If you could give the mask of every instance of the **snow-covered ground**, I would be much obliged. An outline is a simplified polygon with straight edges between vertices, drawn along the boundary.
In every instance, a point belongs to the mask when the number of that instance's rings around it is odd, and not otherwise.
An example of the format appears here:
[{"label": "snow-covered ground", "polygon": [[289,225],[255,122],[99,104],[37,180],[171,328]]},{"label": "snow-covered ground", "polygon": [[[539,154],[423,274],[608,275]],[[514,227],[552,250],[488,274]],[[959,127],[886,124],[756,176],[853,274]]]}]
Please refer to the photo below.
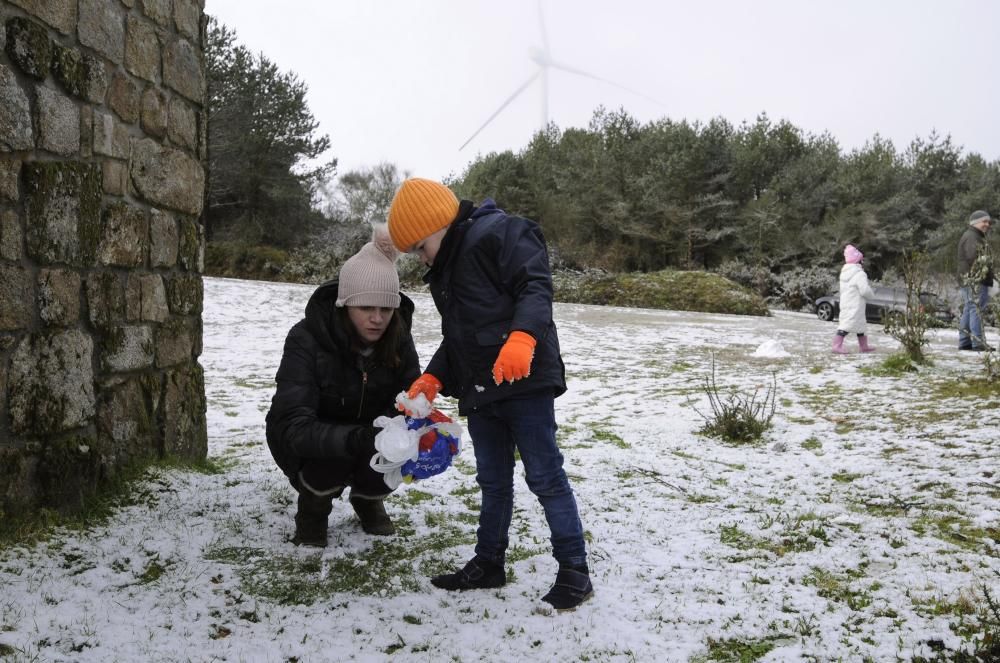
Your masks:
[{"label": "snow-covered ground", "polygon": [[[293,529],[294,494],[266,451],[263,426],[285,332],[298,319],[313,287],[205,278],[204,346],[210,458],[225,470],[219,474],[156,469],[111,521],[85,533],[58,531],[44,544],[0,552],[0,655],[15,661],[538,661],[861,660],[888,661],[971,647],[983,588],[1000,596],[1000,398],[961,399],[952,395],[960,379],[983,374],[979,355],[955,351],[957,331],[933,330],[928,352],[935,365],[909,377],[879,377],[870,373],[898,344],[872,326],[875,355],[832,356],[828,348],[835,326],[805,314],[782,313],[762,318],[566,305],[555,308],[570,389],[557,403],[560,438],[589,541],[596,596],[573,613],[551,614],[539,599],[556,575],[541,508],[519,479],[506,588],[453,595],[432,587],[426,576],[464,562],[472,553],[478,497],[469,448],[444,475],[400,488],[387,505],[401,533],[392,539],[363,535],[345,499],[334,504],[327,550],[299,549],[286,542]],[[709,409],[704,387],[714,361],[718,387],[745,395],[777,385],[774,424],[762,443],[741,447],[698,435]],[[416,294],[415,336],[424,362],[438,341],[438,317],[427,295]]]}]

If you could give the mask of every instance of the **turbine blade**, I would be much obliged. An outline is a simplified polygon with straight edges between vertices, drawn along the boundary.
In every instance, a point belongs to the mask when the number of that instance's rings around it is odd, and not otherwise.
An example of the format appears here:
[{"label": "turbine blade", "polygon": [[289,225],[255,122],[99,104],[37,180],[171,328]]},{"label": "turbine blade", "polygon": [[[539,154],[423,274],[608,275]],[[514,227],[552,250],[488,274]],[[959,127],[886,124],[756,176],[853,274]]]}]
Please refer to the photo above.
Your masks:
[{"label": "turbine blade", "polygon": [[541,74],[542,69],[539,69],[515,90],[501,105],[459,148],[459,152],[467,145],[493,120]]},{"label": "turbine blade", "polygon": [[550,51],[548,37],[543,14],[541,0],[537,0],[537,4],[538,16],[543,48],[547,56]]},{"label": "turbine blade", "polygon": [[618,88],[648,100],[661,106],[665,106],[660,101],[643,93],[613,81],[571,66],[557,61],[550,61],[549,66],[564,71],[584,77],[599,81]]}]

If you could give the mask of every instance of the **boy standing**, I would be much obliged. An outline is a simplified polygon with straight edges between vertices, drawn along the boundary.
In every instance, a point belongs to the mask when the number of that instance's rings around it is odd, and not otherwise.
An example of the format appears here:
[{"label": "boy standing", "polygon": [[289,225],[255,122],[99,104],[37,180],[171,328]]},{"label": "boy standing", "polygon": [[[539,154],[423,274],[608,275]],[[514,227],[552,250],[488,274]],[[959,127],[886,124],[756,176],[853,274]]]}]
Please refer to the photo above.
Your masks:
[{"label": "boy standing", "polygon": [[553,554],[560,566],[555,583],[543,599],[558,610],[573,609],[593,595],[581,522],[555,437],[554,398],[566,391],[565,372],[552,313],[552,282],[546,245],[540,227],[534,221],[506,214],[489,198],[476,208],[469,200],[459,201],[449,188],[435,181],[411,177],[396,192],[388,216],[389,233],[398,250],[417,254],[430,269],[424,277],[442,319],[442,342],[422,375],[409,388],[410,399],[422,393],[431,402],[439,392],[458,399],[460,415],[466,416],[473,444],[482,499],[475,556],[461,570],[432,578],[432,584],[446,590],[460,590],[501,587],[506,581],[504,565],[512,514],[515,448],[524,464],[526,483],[542,505],[550,529]]}]

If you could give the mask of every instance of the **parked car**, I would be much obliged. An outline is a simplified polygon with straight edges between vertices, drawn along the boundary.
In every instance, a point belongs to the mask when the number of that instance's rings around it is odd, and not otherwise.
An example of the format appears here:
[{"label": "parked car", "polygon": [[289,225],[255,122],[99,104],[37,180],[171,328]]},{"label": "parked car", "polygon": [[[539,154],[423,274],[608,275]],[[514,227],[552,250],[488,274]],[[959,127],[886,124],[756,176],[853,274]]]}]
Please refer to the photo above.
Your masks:
[{"label": "parked car", "polygon": [[[907,293],[905,288],[899,287],[871,286],[876,296],[866,301],[866,318],[868,322],[881,323],[893,316],[901,316],[906,312]],[[921,292],[919,296],[923,310],[931,315],[933,319],[942,324],[949,324],[955,319],[955,315],[949,308],[945,301],[932,292]],[[820,320],[831,321],[839,318],[839,294],[831,294],[816,299],[814,304],[817,316]]]}]

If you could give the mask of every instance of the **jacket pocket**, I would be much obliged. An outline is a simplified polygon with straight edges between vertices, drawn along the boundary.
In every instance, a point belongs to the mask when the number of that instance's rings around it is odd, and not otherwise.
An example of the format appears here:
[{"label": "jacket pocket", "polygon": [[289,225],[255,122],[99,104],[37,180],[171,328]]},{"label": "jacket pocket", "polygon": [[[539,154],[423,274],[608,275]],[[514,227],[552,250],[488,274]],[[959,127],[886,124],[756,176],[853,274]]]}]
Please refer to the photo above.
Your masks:
[{"label": "jacket pocket", "polygon": [[484,327],[477,329],[474,334],[476,342],[479,346],[499,346],[505,343],[509,335],[509,321],[503,321],[498,323],[492,323]]}]

